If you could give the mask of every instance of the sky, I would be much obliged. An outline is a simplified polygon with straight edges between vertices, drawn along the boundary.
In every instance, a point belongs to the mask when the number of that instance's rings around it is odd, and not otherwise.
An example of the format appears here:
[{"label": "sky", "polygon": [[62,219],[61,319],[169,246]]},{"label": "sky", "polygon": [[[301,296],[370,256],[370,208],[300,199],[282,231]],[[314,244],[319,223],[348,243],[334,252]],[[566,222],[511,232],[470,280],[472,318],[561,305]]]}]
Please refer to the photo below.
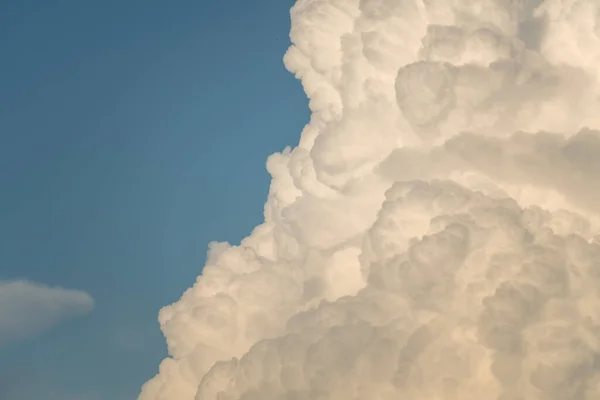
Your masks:
[{"label": "sky", "polygon": [[296,142],[308,116],[307,102],[299,83],[283,66],[282,58],[288,44],[290,0],[216,0],[160,2],[156,0],[110,0],[92,3],[73,0],[3,0],[0,4],[0,46],[2,62],[0,78],[0,387],[1,400],[123,400],[136,398],[142,384],[156,373],[160,360],[166,356],[166,347],[156,319],[159,308],[177,300],[200,272],[210,240],[237,242],[260,222],[270,179],[265,169],[266,156]]}]

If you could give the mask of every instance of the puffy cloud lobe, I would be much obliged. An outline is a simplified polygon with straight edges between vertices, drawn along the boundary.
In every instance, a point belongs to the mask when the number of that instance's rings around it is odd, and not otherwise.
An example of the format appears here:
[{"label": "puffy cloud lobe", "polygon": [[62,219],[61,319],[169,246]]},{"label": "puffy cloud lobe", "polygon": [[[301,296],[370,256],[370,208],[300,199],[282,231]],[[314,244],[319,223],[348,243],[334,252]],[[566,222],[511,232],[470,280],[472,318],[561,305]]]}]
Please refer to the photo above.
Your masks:
[{"label": "puffy cloud lobe", "polygon": [[[381,399],[402,394],[412,398],[455,396],[459,398],[500,398],[511,393],[531,394],[531,398],[575,398],[575,386],[583,388],[599,372],[593,364],[597,342],[588,343],[593,323],[584,324],[586,312],[577,306],[583,292],[579,290],[592,277],[572,263],[570,253],[578,253],[578,265],[596,266],[600,261],[600,247],[577,236],[561,237],[549,232],[552,215],[543,215],[541,224],[528,224],[535,209],[521,209],[516,203],[497,200],[463,189],[448,182],[402,184],[403,195],[387,200],[408,205],[396,209],[396,217],[403,213],[411,214],[419,207],[426,216],[428,211],[440,220],[404,251],[393,254],[374,252],[368,278],[369,284],[354,296],[345,297],[301,313],[289,320],[286,335],[258,343],[239,359],[218,363],[204,378],[196,398],[231,398],[362,398],[366,395]],[[597,291],[585,291],[592,302],[597,302]],[[573,383],[573,370],[585,369]],[[565,387],[555,387],[566,380]],[[369,235],[378,234],[374,227]],[[447,197],[453,189],[455,196]]]},{"label": "puffy cloud lobe", "polygon": [[0,346],[13,341],[23,339],[39,334],[65,319],[86,314],[93,309],[94,302],[91,296],[83,291],[52,287],[26,281],[19,280],[15,281],[0,281]]},{"label": "puffy cloud lobe", "polygon": [[302,80],[313,113],[297,147],[272,156],[266,165],[273,178],[265,210],[265,222],[237,246],[213,244],[201,276],[176,304],[163,308],[159,319],[172,356],[160,365],[159,374],[143,387],[140,400],[261,399],[544,399],[594,399],[600,388],[600,300],[597,289],[600,266],[600,127],[597,58],[600,51],[595,0],[454,0],[298,0],[292,10],[291,47],[285,57],[286,66]]},{"label": "puffy cloud lobe", "polygon": [[[597,221],[597,216],[600,212],[600,188],[597,184],[600,174],[599,158],[600,152],[600,132],[584,129],[569,137],[559,134],[542,132],[533,134],[520,132],[505,138],[489,137],[467,133],[456,135],[430,152],[411,149],[397,149],[379,167],[380,173],[392,179],[437,178],[447,176],[450,171],[463,174],[467,172],[476,173],[495,182],[496,188],[501,188],[510,193],[511,197],[520,198],[521,202],[537,204],[541,201],[540,197],[528,201],[526,196],[510,192],[514,189],[533,185],[538,193],[545,193],[547,206],[556,210],[563,207],[576,208],[587,217],[589,222]],[[550,201],[551,193],[559,193],[567,200],[558,203]],[[430,157],[435,154],[436,162],[431,164]]]}]

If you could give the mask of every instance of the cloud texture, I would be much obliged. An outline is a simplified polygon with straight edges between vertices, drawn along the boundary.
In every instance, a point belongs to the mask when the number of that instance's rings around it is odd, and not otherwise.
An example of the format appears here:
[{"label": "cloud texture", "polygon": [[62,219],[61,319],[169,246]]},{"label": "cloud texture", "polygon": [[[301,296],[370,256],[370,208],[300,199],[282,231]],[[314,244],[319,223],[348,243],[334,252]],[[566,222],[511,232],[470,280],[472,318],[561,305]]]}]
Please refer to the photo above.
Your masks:
[{"label": "cloud texture", "polygon": [[88,293],[82,291],[51,287],[26,281],[18,280],[16,281],[0,281],[0,346],[10,342],[34,336],[50,328],[56,324],[68,318],[85,314],[93,310],[94,302]]},{"label": "cloud texture", "polygon": [[593,400],[600,392],[600,74],[600,2],[588,0],[298,0],[292,10],[291,47],[285,57],[286,66],[302,81],[313,114],[296,147],[270,157],[266,166],[273,177],[264,220],[239,246],[213,243],[203,273],[178,302],[161,310],[159,320],[172,356],[161,363],[159,374],[143,387],[139,400],[369,399],[460,400]]}]

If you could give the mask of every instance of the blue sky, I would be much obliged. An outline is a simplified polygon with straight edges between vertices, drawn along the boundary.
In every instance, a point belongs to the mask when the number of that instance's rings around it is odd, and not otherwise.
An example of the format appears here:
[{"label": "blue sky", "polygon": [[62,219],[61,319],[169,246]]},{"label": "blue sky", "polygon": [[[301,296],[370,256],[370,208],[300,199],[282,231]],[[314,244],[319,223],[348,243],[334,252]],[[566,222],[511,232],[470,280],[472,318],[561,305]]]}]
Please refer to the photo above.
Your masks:
[{"label": "blue sky", "polygon": [[88,292],[94,298],[94,310],[81,318],[65,318],[52,329],[41,329],[35,337],[3,343],[0,348],[0,399],[5,400],[134,400],[142,383],[153,375],[166,350],[156,319],[159,307],[177,300],[200,272],[209,240],[240,241],[261,219],[269,181],[265,168],[266,156],[296,142],[309,116],[300,84],[284,68],[281,60],[288,43],[290,0],[174,0],[105,0],[97,3],[78,0],[4,0],[0,2],[0,45],[2,64],[0,78],[0,281],[24,280]]}]

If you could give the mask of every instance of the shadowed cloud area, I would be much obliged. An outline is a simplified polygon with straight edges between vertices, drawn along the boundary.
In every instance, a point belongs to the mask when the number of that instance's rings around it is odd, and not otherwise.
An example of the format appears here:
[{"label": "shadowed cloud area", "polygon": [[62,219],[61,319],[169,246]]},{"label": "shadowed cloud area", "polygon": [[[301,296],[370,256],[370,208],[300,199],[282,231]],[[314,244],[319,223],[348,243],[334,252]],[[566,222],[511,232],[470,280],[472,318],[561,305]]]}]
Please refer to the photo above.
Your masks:
[{"label": "shadowed cloud area", "polygon": [[295,148],[271,155],[266,164],[272,179],[263,220],[239,245],[213,242],[203,272],[179,300],[161,310],[159,318],[170,356],[161,362],[158,374],[144,385],[138,400],[346,400],[350,399],[391,400],[596,400],[600,391],[600,94],[600,3],[595,0],[297,0],[291,11],[291,45],[284,58],[286,67],[300,79],[310,103],[311,118]]}]

